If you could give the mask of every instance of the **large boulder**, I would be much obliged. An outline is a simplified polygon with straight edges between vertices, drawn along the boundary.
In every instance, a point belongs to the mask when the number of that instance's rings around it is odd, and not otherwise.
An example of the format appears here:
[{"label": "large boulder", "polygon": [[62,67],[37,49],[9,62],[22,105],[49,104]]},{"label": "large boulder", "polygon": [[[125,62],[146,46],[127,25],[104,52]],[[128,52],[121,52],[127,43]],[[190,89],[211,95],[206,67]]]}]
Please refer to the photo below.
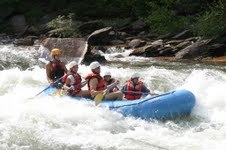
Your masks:
[{"label": "large boulder", "polygon": [[201,39],[183,49],[176,53],[175,58],[178,59],[193,59],[197,57],[204,56],[206,56],[208,44],[213,40],[210,39]]},{"label": "large boulder", "polygon": [[107,45],[109,44],[111,40],[115,39],[115,35],[110,36],[110,31],[112,31],[112,27],[105,27],[107,28],[100,29],[95,31],[90,35],[89,36],[87,39],[89,45]]},{"label": "large boulder", "polygon": [[85,55],[87,51],[87,46],[88,48],[87,41],[85,39],[81,38],[48,38],[43,41],[42,40],[42,45],[50,50],[54,48],[58,48],[62,50],[65,57],[70,58],[83,58]]}]

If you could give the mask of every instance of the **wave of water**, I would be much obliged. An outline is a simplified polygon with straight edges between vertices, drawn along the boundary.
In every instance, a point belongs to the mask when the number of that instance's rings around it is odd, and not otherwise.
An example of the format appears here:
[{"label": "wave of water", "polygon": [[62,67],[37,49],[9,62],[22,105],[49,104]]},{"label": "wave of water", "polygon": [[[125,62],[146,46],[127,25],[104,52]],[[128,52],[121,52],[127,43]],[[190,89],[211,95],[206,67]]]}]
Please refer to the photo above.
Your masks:
[{"label": "wave of water", "polygon": [[[226,98],[224,94],[226,87],[226,75],[224,65],[208,64],[199,64],[175,62],[170,63],[157,61],[150,59],[137,57],[115,58],[110,59],[108,63],[101,68],[101,72],[111,71],[112,75],[123,82],[127,80],[134,71],[139,72],[149,88],[153,90],[157,93],[162,93],[177,89],[187,89],[193,92],[197,99],[197,103],[190,117],[163,121],[149,120],[145,120],[129,117],[123,117],[122,115],[104,108],[95,107],[92,102],[81,102],[73,101],[67,98],[57,97],[49,97],[42,95],[35,97],[34,96],[45,88],[48,84],[45,77],[45,70],[42,65],[39,65],[36,58],[34,57],[35,49],[23,48],[18,52],[14,46],[4,46],[0,48],[0,59],[4,67],[0,69],[0,149],[85,149],[172,149],[179,150],[184,149],[188,150],[192,149],[196,150],[205,149],[224,149],[226,136]],[[81,65],[79,69],[80,75],[85,76],[89,71],[89,66]],[[2,56],[2,54],[15,61],[9,61]],[[25,56],[23,52],[27,52]],[[21,60],[23,65],[21,66]]]}]

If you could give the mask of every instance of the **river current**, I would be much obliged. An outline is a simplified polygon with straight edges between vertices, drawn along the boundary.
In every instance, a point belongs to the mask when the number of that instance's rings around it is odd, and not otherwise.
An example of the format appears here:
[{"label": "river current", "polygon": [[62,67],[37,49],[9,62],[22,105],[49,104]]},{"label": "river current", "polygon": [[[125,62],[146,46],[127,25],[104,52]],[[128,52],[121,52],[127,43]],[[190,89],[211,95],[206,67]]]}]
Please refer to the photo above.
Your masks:
[{"label": "river current", "polygon": [[[226,84],[226,69],[225,64],[221,63],[174,62],[157,61],[151,58],[128,56],[129,51],[121,52],[110,48],[108,54],[104,54],[108,62],[101,67],[101,72],[110,71],[113,77],[120,80],[122,85],[129,78],[133,72],[139,72],[142,79],[150,89],[157,93],[162,93],[179,89],[186,89],[192,91],[196,98],[196,105],[190,116],[182,118],[161,121],[155,120],[142,120],[138,118],[128,117],[124,117],[120,114],[107,109],[94,106],[92,102],[83,102],[75,101],[57,96],[53,97],[42,95],[34,96],[48,86],[45,73],[44,63],[38,60],[39,56],[38,47],[17,47],[10,44],[0,46],[0,149],[5,150],[69,150],[84,149],[113,150],[117,149],[124,150],[160,150],[164,149],[177,150],[204,150],[208,149],[223,150],[226,146],[226,98],[225,94]],[[83,76],[89,73],[89,66],[82,64],[79,68],[79,73]],[[125,57],[120,58],[114,57],[119,54]]]}]

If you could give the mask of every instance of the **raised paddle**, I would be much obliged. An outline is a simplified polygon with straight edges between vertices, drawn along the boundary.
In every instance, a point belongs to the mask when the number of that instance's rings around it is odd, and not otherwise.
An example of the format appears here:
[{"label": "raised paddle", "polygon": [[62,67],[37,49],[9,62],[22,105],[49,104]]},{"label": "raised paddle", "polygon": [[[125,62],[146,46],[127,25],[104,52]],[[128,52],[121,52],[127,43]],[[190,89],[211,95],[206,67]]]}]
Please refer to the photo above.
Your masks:
[{"label": "raised paddle", "polygon": [[101,101],[102,101],[104,97],[107,92],[118,84],[117,80],[116,82],[115,82],[108,86],[106,90],[102,93],[97,94],[94,99],[96,107]]}]

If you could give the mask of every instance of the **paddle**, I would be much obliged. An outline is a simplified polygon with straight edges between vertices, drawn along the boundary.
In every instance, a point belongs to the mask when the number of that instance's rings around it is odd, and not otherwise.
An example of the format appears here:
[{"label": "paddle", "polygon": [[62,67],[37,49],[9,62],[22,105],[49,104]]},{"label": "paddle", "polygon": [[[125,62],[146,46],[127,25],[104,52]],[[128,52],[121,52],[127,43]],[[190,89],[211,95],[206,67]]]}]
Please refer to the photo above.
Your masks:
[{"label": "paddle", "polygon": [[96,106],[102,101],[104,97],[107,92],[118,84],[117,80],[116,82],[115,82],[108,86],[106,90],[102,93],[97,94],[94,99],[95,103],[95,107]]},{"label": "paddle", "polygon": [[[39,95],[46,90],[52,86],[51,84],[43,90],[37,94],[36,93],[35,97]],[[54,84],[60,81],[63,77],[60,78],[53,82],[53,84]]]},{"label": "paddle", "polygon": [[[57,95],[61,95],[61,96],[66,94],[67,92],[67,90],[72,89],[70,88],[68,89],[60,89],[56,91],[55,91],[50,95],[56,96]],[[75,85],[76,87],[79,86],[80,86],[86,83],[88,80],[86,80],[80,83]]]},{"label": "paddle", "polygon": [[[28,100],[32,99],[37,96],[41,94],[41,93],[45,91],[52,86],[51,84],[44,89],[34,96],[26,99],[28,99]],[[62,77],[53,82],[54,84],[58,82],[62,79]]]}]

